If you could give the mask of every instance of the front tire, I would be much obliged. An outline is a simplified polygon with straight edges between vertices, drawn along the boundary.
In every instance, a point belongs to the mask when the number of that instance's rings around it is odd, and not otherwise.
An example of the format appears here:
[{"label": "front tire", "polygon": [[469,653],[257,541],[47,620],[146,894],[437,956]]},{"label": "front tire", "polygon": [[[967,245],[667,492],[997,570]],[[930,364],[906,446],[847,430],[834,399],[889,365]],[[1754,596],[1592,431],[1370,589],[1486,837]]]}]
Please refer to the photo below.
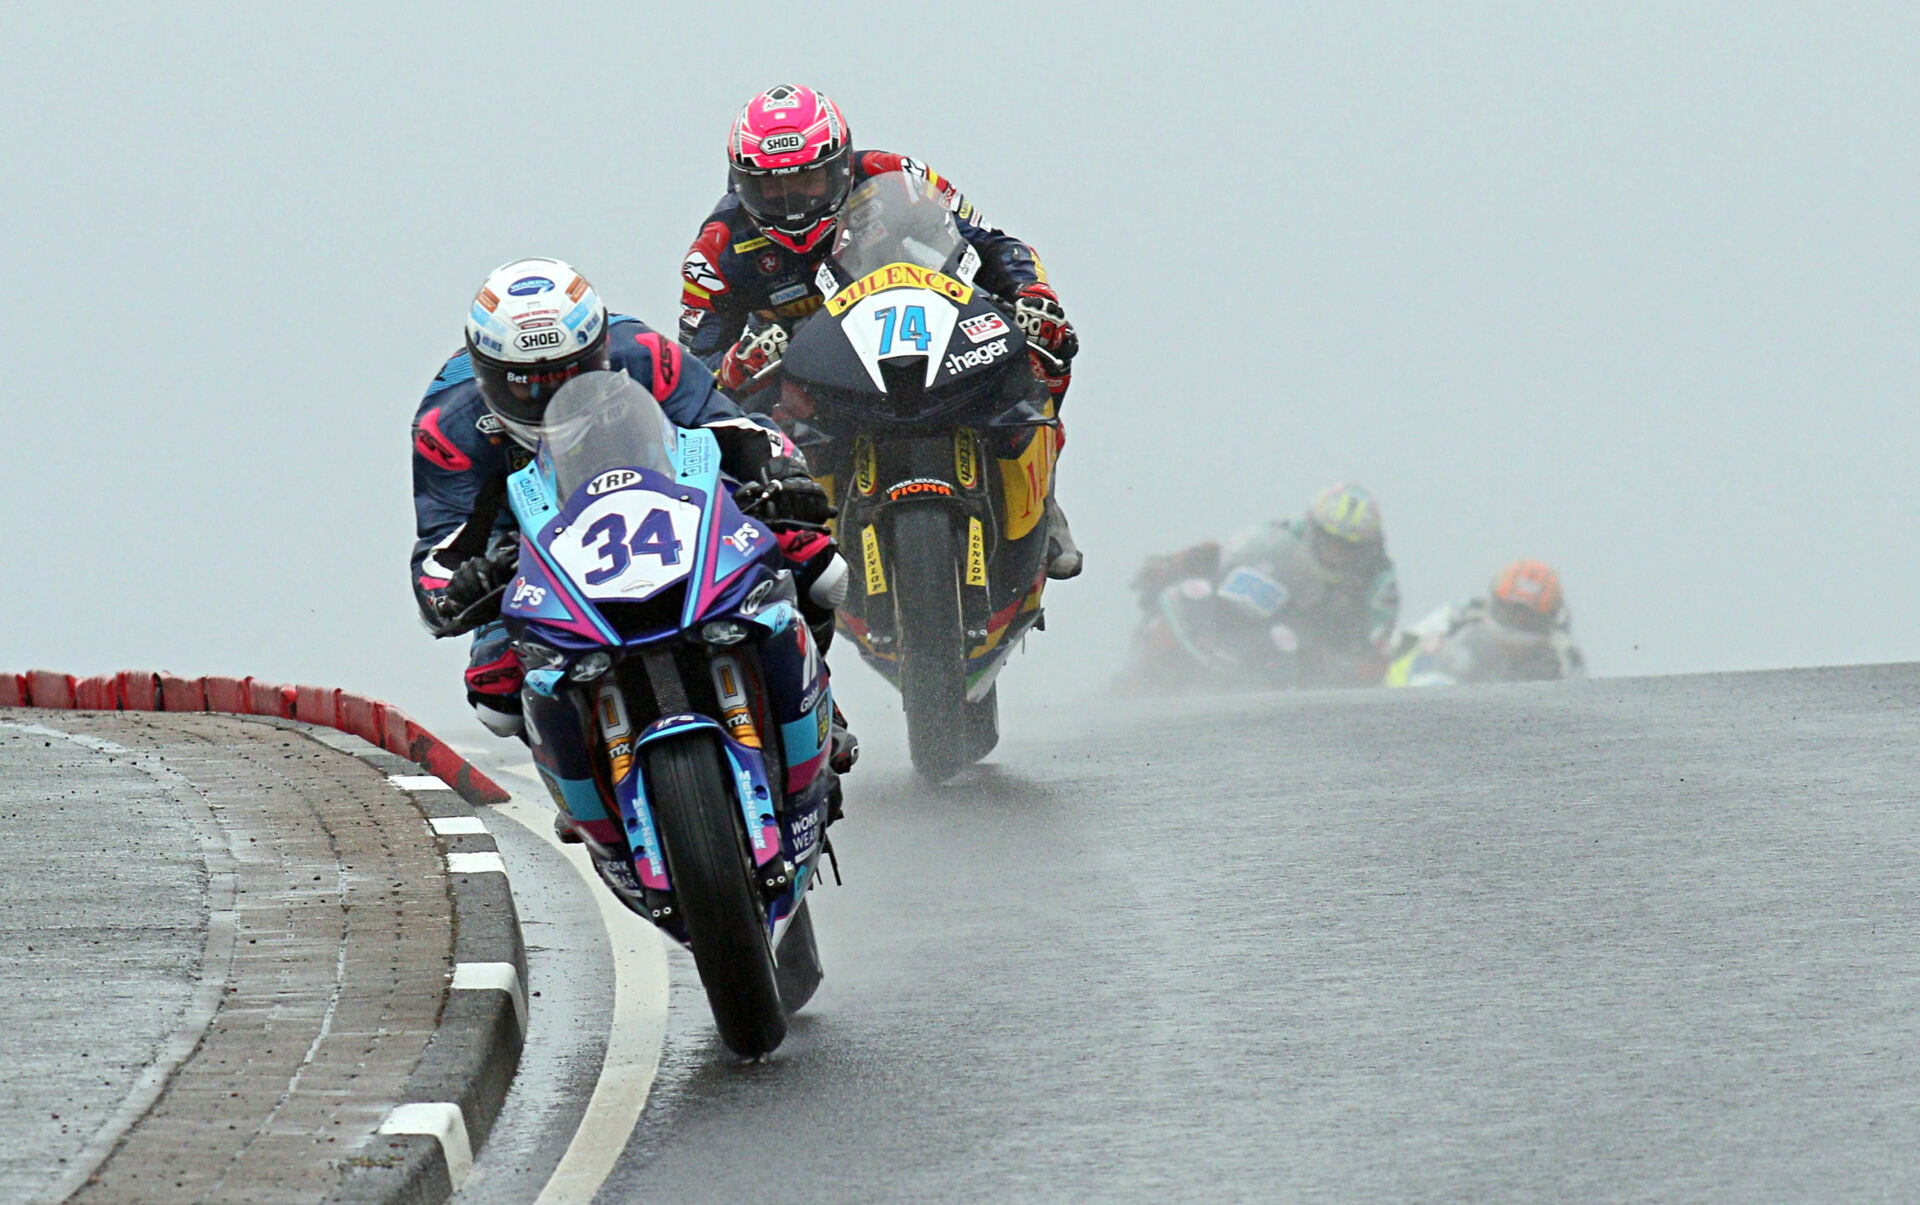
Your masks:
[{"label": "front tire", "polygon": [[753,882],[739,805],[719,764],[720,753],[712,741],[703,736],[665,741],[645,748],[646,779],[676,901],[685,924],[694,960],[721,1038],[732,1051],[745,1058],[758,1058],[776,1049],[786,1034],[787,1018],[780,996],[761,903]]},{"label": "front tire", "polygon": [[936,782],[949,778],[974,759],[968,753],[966,705],[966,645],[953,529],[946,511],[930,506],[915,506],[900,513],[893,522],[892,557],[899,650],[899,672],[911,759],[919,773]]}]

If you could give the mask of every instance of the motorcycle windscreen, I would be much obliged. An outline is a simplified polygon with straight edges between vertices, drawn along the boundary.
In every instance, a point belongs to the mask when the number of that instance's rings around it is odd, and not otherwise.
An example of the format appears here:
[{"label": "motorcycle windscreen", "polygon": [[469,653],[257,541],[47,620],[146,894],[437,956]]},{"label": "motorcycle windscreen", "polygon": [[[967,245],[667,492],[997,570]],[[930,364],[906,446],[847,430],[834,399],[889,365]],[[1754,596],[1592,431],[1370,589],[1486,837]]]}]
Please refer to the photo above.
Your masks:
[{"label": "motorcycle windscreen", "polygon": [[639,602],[681,582],[692,569],[707,494],[677,483],[674,454],[680,435],[648,392],[623,373],[593,372],[572,380],[558,392],[544,419],[540,457],[552,475],[557,496],[564,500],[558,518],[542,527],[535,538],[545,556],[582,597],[597,602]]},{"label": "motorcycle windscreen", "polygon": [[922,389],[933,387],[962,311],[977,296],[972,281],[980,257],[963,241],[943,194],[922,175],[893,171],[864,181],[850,196],[832,254],[815,278],[826,297],[822,310],[801,329],[783,362],[790,378],[854,392],[888,392],[882,365],[911,366]]}]

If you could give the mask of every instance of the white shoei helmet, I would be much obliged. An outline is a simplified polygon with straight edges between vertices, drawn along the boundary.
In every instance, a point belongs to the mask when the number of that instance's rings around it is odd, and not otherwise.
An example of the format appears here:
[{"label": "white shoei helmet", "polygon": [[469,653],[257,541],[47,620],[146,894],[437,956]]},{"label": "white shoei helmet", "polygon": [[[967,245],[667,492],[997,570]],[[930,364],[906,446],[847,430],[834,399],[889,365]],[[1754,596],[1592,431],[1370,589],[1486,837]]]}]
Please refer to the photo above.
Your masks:
[{"label": "white shoei helmet", "polygon": [[583,372],[608,369],[607,313],[595,290],[572,267],[555,259],[533,258],[514,261],[491,272],[474,298],[466,325],[466,339],[477,386],[486,404],[515,440],[531,449],[538,445],[545,408],[561,385]]}]

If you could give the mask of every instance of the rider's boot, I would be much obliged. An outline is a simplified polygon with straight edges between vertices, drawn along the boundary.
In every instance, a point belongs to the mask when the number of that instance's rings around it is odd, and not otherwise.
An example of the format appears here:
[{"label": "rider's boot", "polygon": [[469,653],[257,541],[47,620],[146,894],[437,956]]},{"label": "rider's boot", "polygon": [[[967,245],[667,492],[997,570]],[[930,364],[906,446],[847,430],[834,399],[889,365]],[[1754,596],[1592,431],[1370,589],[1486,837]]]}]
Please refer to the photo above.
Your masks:
[{"label": "rider's boot", "polygon": [[1064,512],[1056,498],[1050,496],[1047,502],[1049,540],[1046,573],[1049,578],[1057,580],[1072,579],[1083,570],[1084,556],[1074,539]]},{"label": "rider's boot", "polygon": [[838,775],[850,771],[859,757],[859,743],[857,737],[851,732],[846,719],[837,702],[834,701],[831,725],[831,750],[828,764]]}]

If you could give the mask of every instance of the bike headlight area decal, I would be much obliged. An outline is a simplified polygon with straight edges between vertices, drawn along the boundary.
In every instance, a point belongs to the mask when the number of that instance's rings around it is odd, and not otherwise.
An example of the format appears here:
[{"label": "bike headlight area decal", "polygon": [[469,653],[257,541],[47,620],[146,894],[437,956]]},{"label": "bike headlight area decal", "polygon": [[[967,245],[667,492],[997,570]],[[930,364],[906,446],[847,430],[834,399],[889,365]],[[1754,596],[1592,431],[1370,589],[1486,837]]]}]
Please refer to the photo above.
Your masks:
[{"label": "bike headlight area decal", "polygon": [[841,329],[877,389],[886,390],[880,367],[881,361],[919,358],[925,361],[924,385],[931,387],[939,374],[942,360],[958,319],[959,309],[941,293],[925,288],[894,287],[871,294],[851,305],[841,318]]},{"label": "bike headlight area decal", "polygon": [[587,599],[603,601],[641,601],[686,577],[692,568],[702,509],[682,488],[670,493],[658,489],[634,487],[614,490],[591,500],[544,541],[548,554]]}]

